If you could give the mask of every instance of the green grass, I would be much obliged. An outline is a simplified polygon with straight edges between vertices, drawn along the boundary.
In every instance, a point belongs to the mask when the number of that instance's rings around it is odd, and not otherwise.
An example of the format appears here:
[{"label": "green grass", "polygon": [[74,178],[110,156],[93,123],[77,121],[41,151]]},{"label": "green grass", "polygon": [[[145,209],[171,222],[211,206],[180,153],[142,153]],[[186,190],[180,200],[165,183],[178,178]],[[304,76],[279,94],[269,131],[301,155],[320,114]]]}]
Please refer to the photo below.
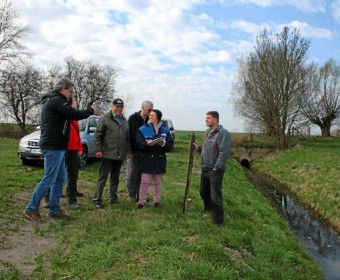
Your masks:
[{"label": "green grass", "polygon": [[340,178],[340,168],[339,164],[340,158],[340,138],[328,138],[314,137],[287,151],[277,153],[266,158],[254,162],[252,167],[270,177],[274,178],[281,184],[290,190],[301,202],[324,220],[329,225],[333,227],[336,231],[340,233],[340,190],[339,186]]},{"label": "green grass", "polygon": [[[190,132],[176,132],[177,139],[174,152],[168,154],[168,169],[163,181],[161,208],[157,209],[148,204],[143,210],[136,210],[134,202],[123,198],[127,196],[123,173],[121,177],[120,192],[120,204],[99,209],[94,209],[91,200],[98,174],[99,162],[94,162],[80,171],[79,189],[87,193],[87,197],[80,199],[81,210],[71,212],[75,219],[67,222],[52,222],[46,227],[35,226],[36,234],[58,238],[60,245],[51,249],[50,253],[36,258],[37,266],[32,275],[34,279],[215,279],[322,279],[322,274],[319,269],[311,260],[289,230],[285,221],[273,210],[269,204],[247,180],[241,167],[235,159],[230,159],[224,182],[225,227],[214,227],[210,217],[206,219],[201,217],[202,203],[198,193],[200,168],[198,155],[196,154],[190,193],[191,200],[185,215],[181,209],[186,178]],[[31,193],[42,174],[42,167],[29,168],[22,166],[16,155],[18,140],[1,139],[1,147],[5,154],[5,160],[0,161],[0,222],[7,225],[0,232],[3,234],[20,226],[24,220],[21,213],[26,201],[17,200],[18,193],[26,192]],[[0,273],[4,279],[22,279],[12,266],[7,273]],[[103,198],[108,200],[107,187]],[[197,143],[201,138],[201,133],[197,137]]]}]

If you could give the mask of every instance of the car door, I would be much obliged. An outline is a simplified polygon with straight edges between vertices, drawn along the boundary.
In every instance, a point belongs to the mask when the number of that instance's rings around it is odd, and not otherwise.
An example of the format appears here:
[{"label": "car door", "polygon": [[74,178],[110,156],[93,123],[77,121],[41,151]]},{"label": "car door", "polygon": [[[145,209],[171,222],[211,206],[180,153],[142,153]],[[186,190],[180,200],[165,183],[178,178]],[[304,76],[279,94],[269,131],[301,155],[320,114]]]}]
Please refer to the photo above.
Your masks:
[{"label": "car door", "polygon": [[87,128],[86,130],[88,146],[88,157],[93,157],[95,152],[95,149],[94,138],[96,126],[99,118],[94,117],[90,117],[88,120]]}]

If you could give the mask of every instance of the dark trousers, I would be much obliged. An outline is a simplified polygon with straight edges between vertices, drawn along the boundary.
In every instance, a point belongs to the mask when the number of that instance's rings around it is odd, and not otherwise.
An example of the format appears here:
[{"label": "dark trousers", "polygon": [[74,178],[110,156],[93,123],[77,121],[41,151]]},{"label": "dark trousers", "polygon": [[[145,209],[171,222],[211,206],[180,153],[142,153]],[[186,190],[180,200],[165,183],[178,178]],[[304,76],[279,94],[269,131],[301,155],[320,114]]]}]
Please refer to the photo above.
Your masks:
[{"label": "dark trousers", "polygon": [[203,200],[204,206],[204,211],[212,211],[213,217],[213,223],[219,225],[223,224],[224,220],[223,196],[222,193],[222,185],[224,174],[224,170],[220,170],[216,171],[210,170],[208,171],[202,170],[201,174],[200,189],[200,195]]},{"label": "dark trousers", "polygon": [[66,196],[67,194],[69,204],[76,203],[77,201],[77,183],[79,171],[79,167],[80,161],[79,154],[77,150],[68,150],[65,155],[65,159],[67,174],[67,181]]},{"label": "dark trousers", "polygon": [[131,159],[128,160],[126,176],[127,178],[127,187],[130,198],[131,197],[139,199],[139,190],[141,181],[140,162],[140,152],[136,151],[133,155]]},{"label": "dark trousers", "polygon": [[96,204],[101,204],[102,202],[102,197],[105,185],[109,174],[110,174],[110,186],[109,195],[110,203],[114,203],[118,200],[118,196],[117,192],[118,192],[119,177],[121,166],[122,168],[123,161],[119,160],[114,160],[103,158],[102,157],[101,165],[99,171],[99,176],[95,192],[95,198],[93,199],[93,203]]}]

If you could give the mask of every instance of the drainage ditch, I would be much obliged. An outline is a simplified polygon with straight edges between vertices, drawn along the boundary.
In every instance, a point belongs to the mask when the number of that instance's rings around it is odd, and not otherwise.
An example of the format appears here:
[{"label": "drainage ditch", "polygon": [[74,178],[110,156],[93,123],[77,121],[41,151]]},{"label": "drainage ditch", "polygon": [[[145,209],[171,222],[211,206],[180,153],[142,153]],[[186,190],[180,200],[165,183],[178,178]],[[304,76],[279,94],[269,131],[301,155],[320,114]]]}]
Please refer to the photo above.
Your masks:
[{"label": "drainage ditch", "polygon": [[267,183],[258,175],[250,169],[250,164],[247,160],[240,163],[245,167],[245,171],[248,178],[255,186],[270,202],[275,209],[280,213],[283,218],[287,220],[292,231],[314,261],[320,266],[323,271],[325,279],[330,280],[340,280],[340,236],[326,227],[314,217],[290,195],[287,192]]}]

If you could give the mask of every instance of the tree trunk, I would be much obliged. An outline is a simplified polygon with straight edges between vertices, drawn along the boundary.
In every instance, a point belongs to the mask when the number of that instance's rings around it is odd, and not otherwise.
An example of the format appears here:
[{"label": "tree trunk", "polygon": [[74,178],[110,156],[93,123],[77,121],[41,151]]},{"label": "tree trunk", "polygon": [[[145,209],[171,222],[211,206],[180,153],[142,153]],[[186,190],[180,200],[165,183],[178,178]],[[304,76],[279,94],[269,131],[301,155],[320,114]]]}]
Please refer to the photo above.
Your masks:
[{"label": "tree trunk", "polygon": [[26,129],[26,124],[24,123],[20,123],[19,125],[21,132],[26,133],[27,132]]},{"label": "tree trunk", "polygon": [[327,121],[324,120],[318,123],[315,124],[318,125],[321,131],[321,136],[324,137],[329,137],[331,136],[330,131],[331,127],[331,123]]},{"label": "tree trunk", "polygon": [[322,137],[329,137],[331,136],[330,132],[330,128],[329,127],[321,126],[320,125],[321,133]]}]

